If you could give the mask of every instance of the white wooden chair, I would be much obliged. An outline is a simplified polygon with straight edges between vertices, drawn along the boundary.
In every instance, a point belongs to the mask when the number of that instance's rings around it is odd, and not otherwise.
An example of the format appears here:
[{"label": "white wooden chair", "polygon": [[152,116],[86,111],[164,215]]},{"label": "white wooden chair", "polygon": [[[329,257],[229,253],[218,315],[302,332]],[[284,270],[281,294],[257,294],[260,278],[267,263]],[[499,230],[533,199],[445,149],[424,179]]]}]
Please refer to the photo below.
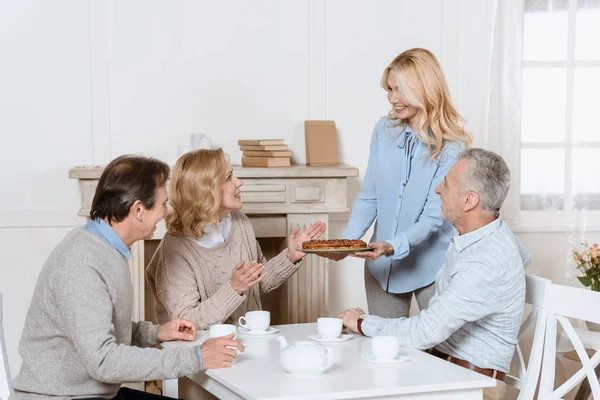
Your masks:
[{"label": "white wooden chair", "polygon": [[[600,362],[600,355],[598,351],[590,358],[568,318],[573,318],[591,322],[600,323],[600,294],[589,290],[552,284],[547,288],[544,306],[547,312],[545,341],[539,393],[539,398],[544,400],[561,399],[574,388],[584,379],[588,380],[594,399],[600,400],[600,387],[594,369]],[[561,326],[572,343],[583,367],[574,374],[555,390],[556,349],[557,343],[557,321]]]},{"label": "white wooden chair", "polygon": [[6,400],[12,392],[11,383],[11,376],[8,361],[6,345],[4,336],[3,321],[3,308],[2,293],[0,293],[0,355],[1,353],[0,362],[0,399]]},{"label": "white wooden chair", "polygon": [[534,399],[535,392],[540,374],[544,342],[544,335],[546,324],[546,311],[544,308],[545,296],[547,287],[551,285],[551,281],[543,278],[531,275],[526,275],[526,303],[533,306],[532,311],[521,325],[518,336],[519,340],[523,337],[525,332],[536,322],[531,350],[527,367],[525,362],[521,346],[518,342],[515,351],[514,360],[516,360],[516,374],[509,373],[505,375],[504,382],[508,385],[519,389],[520,392],[517,400],[527,400]]}]

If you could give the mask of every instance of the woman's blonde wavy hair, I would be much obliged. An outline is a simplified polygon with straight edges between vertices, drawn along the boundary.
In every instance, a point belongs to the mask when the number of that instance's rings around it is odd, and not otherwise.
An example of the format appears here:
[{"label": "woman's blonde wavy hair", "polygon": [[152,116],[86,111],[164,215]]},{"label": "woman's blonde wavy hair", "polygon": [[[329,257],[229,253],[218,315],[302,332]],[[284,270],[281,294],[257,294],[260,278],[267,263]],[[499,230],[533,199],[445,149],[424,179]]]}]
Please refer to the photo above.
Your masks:
[{"label": "woman's blonde wavy hair", "polygon": [[387,91],[391,90],[387,83],[390,70],[395,70],[398,76],[398,91],[403,101],[417,109],[417,113],[410,121],[397,119],[392,108],[386,118],[399,121],[398,125],[406,127],[409,122],[412,130],[431,152],[431,157],[435,160],[442,151],[446,141],[463,142],[467,148],[471,145],[472,137],[464,128],[465,121],[455,109],[452,102],[447,84],[440,65],[436,57],[430,51],[420,48],[413,48],[402,53],[395,58],[384,71],[381,81],[381,86]]},{"label": "woman's blonde wavy hair", "polygon": [[189,235],[199,240],[204,234],[204,228],[209,225],[215,225],[219,224],[218,213],[221,206],[221,189],[226,180],[228,171],[228,165],[222,149],[210,150],[201,149],[184,154],[177,161],[173,170],[169,188],[169,201],[172,208],[166,218],[167,230],[172,234],[179,236]]}]

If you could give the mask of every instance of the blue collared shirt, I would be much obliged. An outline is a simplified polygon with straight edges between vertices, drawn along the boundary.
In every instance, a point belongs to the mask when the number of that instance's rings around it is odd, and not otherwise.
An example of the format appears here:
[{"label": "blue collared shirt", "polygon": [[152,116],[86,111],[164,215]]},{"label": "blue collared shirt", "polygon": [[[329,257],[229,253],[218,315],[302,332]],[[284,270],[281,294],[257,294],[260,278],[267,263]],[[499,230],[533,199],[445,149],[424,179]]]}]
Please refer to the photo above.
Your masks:
[{"label": "blue collared shirt", "polygon": [[107,244],[120,253],[128,260],[130,259],[131,253],[129,248],[111,226],[106,223],[103,219],[99,218],[95,220],[91,220],[84,226],[84,230],[85,230],[96,235],[105,241]]},{"label": "blue collared shirt", "polygon": [[377,242],[386,241],[394,247],[394,254],[368,262],[369,271],[385,290],[394,293],[406,293],[431,284],[442,265],[452,232],[452,225],[440,219],[441,201],[435,190],[457,159],[464,146],[458,143],[447,143],[435,161],[431,159],[431,153],[410,128],[397,126],[397,122],[383,117],[375,127],[371,142],[369,160],[361,191],[355,202],[347,227],[341,237],[349,239],[361,239],[376,218],[375,232],[370,241]]},{"label": "blue collared shirt", "polygon": [[490,368],[507,373],[516,346],[525,300],[525,276],[524,267],[530,263],[530,255],[502,219],[498,218],[489,224],[464,235],[455,234],[448,249],[446,261],[436,279],[436,292],[428,307],[417,316],[409,318],[387,319],[375,316],[365,316],[360,329],[368,336],[393,335],[399,338],[401,346],[427,349],[434,346],[439,350],[454,357],[465,360],[481,368]]}]

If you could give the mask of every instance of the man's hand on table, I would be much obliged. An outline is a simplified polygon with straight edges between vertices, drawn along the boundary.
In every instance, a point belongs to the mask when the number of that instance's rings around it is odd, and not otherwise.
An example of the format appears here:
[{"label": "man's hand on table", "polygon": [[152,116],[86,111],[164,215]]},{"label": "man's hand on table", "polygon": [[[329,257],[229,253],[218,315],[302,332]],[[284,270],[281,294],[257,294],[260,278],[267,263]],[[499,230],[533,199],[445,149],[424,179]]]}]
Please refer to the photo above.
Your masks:
[{"label": "man's hand on table", "polygon": [[358,320],[361,316],[366,313],[360,308],[352,308],[342,312],[338,317],[338,318],[342,319],[342,323],[347,329],[353,333],[360,333],[357,326]]},{"label": "man's hand on table", "polygon": [[233,333],[227,336],[208,339],[200,346],[202,357],[202,365],[204,370],[209,369],[227,368],[231,367],[233,361],[237,355],[237,349],[243,352],[244,348],[240,342],[234,339],[234,334]]},{"label": "man's hand on table", "polygon": [[158,338],[161,342],[177,340],[182,340],[191,341],[195,340],[196,332],[196,328],[195,324],[189,321],[185,320],[181,318],[177,318],[164,324],[159,326]]}]

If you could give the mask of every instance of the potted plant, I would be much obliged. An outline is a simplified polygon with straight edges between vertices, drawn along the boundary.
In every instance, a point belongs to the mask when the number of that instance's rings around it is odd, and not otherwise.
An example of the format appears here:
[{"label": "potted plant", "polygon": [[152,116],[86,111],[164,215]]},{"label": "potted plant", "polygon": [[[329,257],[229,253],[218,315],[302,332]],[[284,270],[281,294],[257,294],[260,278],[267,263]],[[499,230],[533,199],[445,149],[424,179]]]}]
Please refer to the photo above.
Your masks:
[{"label": "potted plant", "polygon": [[[589,247],[587,241],[581,244],[584,246],[584,251],[579,252],[573,248],[573,257],[577,264],[576,268],[582,272],[583,276],[578,276],[578,280],[586,287],[590,287],[592,291],[600,292],[600,249],[597,243]],[[600,332],[600,325],[592,322],[586,321],[589,330]]]}]

